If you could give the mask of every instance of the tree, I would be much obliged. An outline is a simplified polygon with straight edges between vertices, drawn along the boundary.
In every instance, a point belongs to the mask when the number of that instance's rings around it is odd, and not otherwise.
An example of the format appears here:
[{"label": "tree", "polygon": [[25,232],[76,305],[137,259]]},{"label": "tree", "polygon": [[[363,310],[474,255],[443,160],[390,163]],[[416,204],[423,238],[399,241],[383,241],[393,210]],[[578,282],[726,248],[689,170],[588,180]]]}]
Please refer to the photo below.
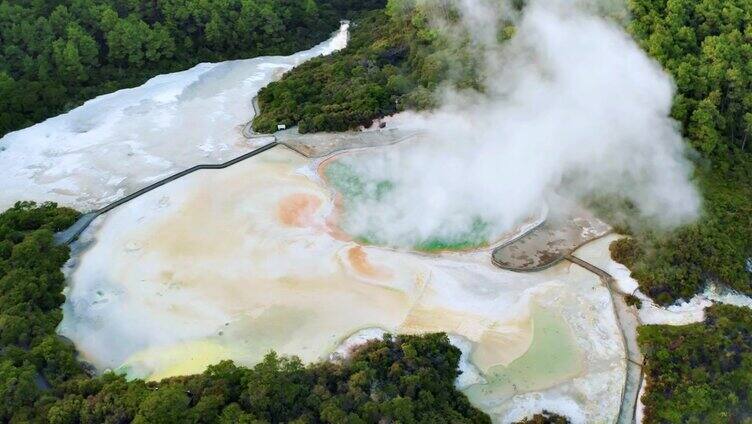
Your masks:
[{"label": "tree", "polygon": [[16,415],[24,415],[26,409],[31,408],[39,394],[34,381],[35,372],[33,367],[25,365],[19,367],[15,366],[9,361],[2,360],[0,363],[0,419],[4,422],[8,422]]},{"label": "tree", "polygon": [[142,66],[145,58],[144,49],[144,44],[148,35],[149,29],[144,22],[131,19],[119,20],[112,30],[106,34],[107,44],[109,51],[109,56],[113,61],[121,66]]},{"label": "tree", "polygon": [[167,386],[153,391],[143,400],[133,421],[134,424],[179,424],[185,422],[186,414],[190,400],[185,392],[179,386]]},{"label": "tree", "polygon": [[84,67],[81,61],[78,49],[72,41],[66,41],[62,39],[58,39],[52,44],[54,61],[57,69],[58,74],[62,79],[75,81],[87,79],[84,71]]},{"label": "tree", "polygon": [[94,67],[98,65],[99,48],[94,38],[90,35],[80,26],[77,24],[73,23],[68,26],[66,33],[68,43],[72,43],[75,47],[80,57],[80,62],[83,67]]},{"label": "tree", "polygon": [[46,416],[47,420],[50,424],[77,424],[81,422],[80,411],[82,408],[84,400],[82,396],[76,395],[68,396],[63,399],[56,402],[49,409]]},{"label": "tree", "polygon": [[224,26],[219,16],[218,12],[214,11],[211,18],[207,24],[205,29],[205,33],[207,45],[214,49],[218,50],[222,49],[224,43],[225,38],[226,40],[225,34],[223,34],[223,30]]},{"label": "tree", "polygon": [[50,335],[46,337],[30,350],[30,360],[38,371],[53,385],[57,385],[75,376],[82,375],[81,369],[75,358],[75,350],[72,344],[64,342],[56,335]]},{"label": "tree", "polygon": [[690,123],[688,131],[690,136],[695,142],[696,146],[702,151],[707,154],[711,154],[717,149],[722,148],[722,138],[720,132],[717,127],[722,120],[721,114],[718,110],[714,100],[719,97],[719,93],[715,91],[712,97],[702,100],[695,109],[690,119]]},{"label": "tree", "polygon": [[146,50],[145,55],[146,60],[150,62],[155,62],[164,59],[169,59],[174,56],[176,47],[174,41],[166,28],[159,24],[155,24],[154,28],[149,31],[145,46]]}]

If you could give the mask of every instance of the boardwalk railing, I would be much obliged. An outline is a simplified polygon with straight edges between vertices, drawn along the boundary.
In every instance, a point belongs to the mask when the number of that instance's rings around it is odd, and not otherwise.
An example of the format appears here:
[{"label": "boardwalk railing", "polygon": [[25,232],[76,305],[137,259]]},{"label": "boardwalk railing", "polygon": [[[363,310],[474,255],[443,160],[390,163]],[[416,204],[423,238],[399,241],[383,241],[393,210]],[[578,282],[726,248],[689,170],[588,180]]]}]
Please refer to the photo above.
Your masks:
[{"label": "boardwalk railing", "polygon": [[[637,408],[639,403],[639,395],[644,373],[642,366],[643,359],[636,341],[636,326],[630,328],[627,317],[623,315],[628,308],[621,294],[614,288],[615,280],[608,272],[570,253],[565,255],[565,259],[581,267],[598,276],[608,290],[611,297],[613,312],[620,330],[625,351],[626,367],[626,372],[619,412],[616,424],[631,424],[636,423]],[[625,327],[630,331],[628,336]]]},{"label": "boardwalk railing", "polygon": [[[54,235],[56,244],[69,244],[76,240],[97,217],[137,198],[157,188],[195,172],[201,170],[210,170],[223,169],[236,164],[271,149],[279,144],[276,140],[259,148],[223,163],[217,164],[205,164],[197,165],[165,178],[124,197],[97,210],[82,215],[77,222],[69,228]],[[275,137],[271,135],[267,137]]]}]

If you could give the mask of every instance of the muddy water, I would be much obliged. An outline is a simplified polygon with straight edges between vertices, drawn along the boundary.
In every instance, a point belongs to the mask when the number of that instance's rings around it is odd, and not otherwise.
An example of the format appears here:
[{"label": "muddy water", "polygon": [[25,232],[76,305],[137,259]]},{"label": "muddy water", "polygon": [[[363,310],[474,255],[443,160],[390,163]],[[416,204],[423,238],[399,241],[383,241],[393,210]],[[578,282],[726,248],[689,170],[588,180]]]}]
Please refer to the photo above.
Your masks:
[{"label": "muddy water", "polygon": [[608,421],[616,414],[623,367],[619,335],[608,305],[609,296],[594,276],[563,265],[538,274],[520,274],[498,270],[489,263],[490,252],[426,255],[360,245],[331,230],[328,222],[334,210],[332,193],[316,176],[314,163],[280,146],[256,158],[224,170],[199,172],[145,195],[103,217],[83,238],[71,265],[70,281],[60,333],[72,338],[85,358],[100,369],[119,369],[133,377],[157,378],[198,372],[224,358],[251,366],[271,350],[313,361],[328,358],[344,341],[366,329],[403,333],[446,332],[465,343],[463,386],[476,404],[493,414],[497,421],[513,420],[543,405],[582,420]]}]

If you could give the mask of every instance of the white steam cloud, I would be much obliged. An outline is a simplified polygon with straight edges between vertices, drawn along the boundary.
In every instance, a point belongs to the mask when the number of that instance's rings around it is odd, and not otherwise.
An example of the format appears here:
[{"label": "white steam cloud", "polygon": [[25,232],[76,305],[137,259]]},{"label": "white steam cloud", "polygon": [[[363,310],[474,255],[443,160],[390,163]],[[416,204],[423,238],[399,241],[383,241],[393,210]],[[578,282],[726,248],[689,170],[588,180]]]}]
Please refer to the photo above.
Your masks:
[{"label": "white steam cloud", "polygon": [[373,181],[390,180],[396,184],[385,198],[360,203],[347,217],[343,225],[350,233],[365,234],[378,229],[379,238],[395,245],[408,245],[432,237],[451,237],[466,231],[479,218],[493,225],[492,232],[499,235],[540,211],[546,203],[553,210],[562,207],[560,192],[574,198],[589,194],[618,194],[631,200],[643,215],[662,226],[671,226],[696,218],[700,204],[698,193],[690,181],[691,168],[677,122],[669,117],[674,90],[671,78],[615,23],[595,15],[587,4],[544,1],[531,1],[516,24],[516,35],[500,48],[495,41],[500,3],[462,0],[458,4],[466,28],[485,51],[486,93],[452,93],[439,111],[415,116],[415,125],[428,131],[427,141],[411,143],[376,154],[362,155],[341,159]]}]

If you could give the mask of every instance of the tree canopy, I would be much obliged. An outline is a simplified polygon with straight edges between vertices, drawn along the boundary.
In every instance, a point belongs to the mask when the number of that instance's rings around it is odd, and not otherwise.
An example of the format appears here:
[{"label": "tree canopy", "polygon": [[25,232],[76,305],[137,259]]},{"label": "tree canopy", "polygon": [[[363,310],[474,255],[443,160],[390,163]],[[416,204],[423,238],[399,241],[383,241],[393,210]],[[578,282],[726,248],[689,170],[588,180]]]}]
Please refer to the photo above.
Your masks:
[{"label": "tree canopy", "polygon": [[733,423],[749,422],[752,416],[752,315],[747,308],[723,305],[717,305],[706,310],[707,314],[704,322],[682,326],[651,325],[640,327],[638,340],[646,359],[645,371],[647,390],[643,398],[646,423]]},{"label": "tree canopy", "polygon": [[441,83],[451,79],[456,86],[477,86],[473,56],[468,48],[451,47],[429,24],[426,8],[435,7],[431,2],[420,3],[390,0],[385,9],[365,13],[354,22],[348,47],[342,51],[329,56],[312,60],[286,74],[280,81],[271,83],[258,93],[261,112],[253,121],[254,128],[261,132],[274,132],[280,123],[288,126],[299,125],[300,133],[327,131],[342,131],[370,125],[374,119],[393,114],[406,109],[425,109],[435,106],[433,92]]},{"label": "tree canopy", "polygon": [[683,298],[687,299],[703,289],[708,280],[717,281],[746,294],[752,294],[752,272],[747,271],[747,262],[752,256],[752,150],[749,140],[752,107],[752,43],[752,2],[748,0],[704,0],[693,2],[682,0],[632,0],[630,5],[633,16],[629,29],[643,47],[673,75],[678,88],[672,114],[681,124],[688,142],[700,155],[695,158],[696,173],[695,180],[704,198],[702,215],[698,222],[668,233],[637,227],[630,228],[633,238],[620,240],[611,248],[614,258],[628,266],[640,284],[642,290],[661,303],[667,304]]}]

